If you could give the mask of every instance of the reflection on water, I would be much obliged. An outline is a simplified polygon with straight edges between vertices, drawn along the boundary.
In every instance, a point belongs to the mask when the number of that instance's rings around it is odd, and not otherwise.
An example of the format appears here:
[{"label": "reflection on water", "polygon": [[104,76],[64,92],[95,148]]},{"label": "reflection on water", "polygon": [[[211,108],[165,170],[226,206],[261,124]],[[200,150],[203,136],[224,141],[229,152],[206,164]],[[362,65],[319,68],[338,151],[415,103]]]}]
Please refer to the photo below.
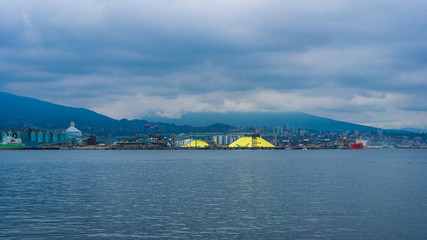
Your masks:
[{"label": "reflection on water", "polygon": [[427,233],[427,192],[425,188],[427,177],[427,151],[383,150],[351,151],[316,151],[28,151],[0,152],[0,239],[45,238],[84,239],[138,238],[159,239],[169,238],[188,239],[420,239],[426,239]]}]

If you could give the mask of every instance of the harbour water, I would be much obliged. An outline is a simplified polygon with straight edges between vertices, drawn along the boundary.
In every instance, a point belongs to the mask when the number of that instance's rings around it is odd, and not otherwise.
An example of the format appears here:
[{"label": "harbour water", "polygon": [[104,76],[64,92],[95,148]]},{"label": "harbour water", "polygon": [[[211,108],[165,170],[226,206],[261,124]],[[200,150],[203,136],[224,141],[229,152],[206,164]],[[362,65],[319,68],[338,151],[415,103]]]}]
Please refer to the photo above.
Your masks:
[{"label": "harbour water", "polygon": [[228,151],[4,151],[0,152],[0,239],[234,239],[427,239],[427,150],[362,150],[358,151],[332,150],[302,151],[249,150]]}]

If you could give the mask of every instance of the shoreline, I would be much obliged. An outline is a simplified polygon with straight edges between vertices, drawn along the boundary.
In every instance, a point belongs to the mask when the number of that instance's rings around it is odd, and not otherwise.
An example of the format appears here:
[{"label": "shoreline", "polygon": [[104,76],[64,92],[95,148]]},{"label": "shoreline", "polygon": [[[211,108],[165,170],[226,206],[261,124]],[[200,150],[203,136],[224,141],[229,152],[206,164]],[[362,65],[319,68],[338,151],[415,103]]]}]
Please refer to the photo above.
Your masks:
[{"label": "shoreline", "polygon": [[64,147],[66,148],[60,147],[28,147],[20,149],[0,149],[1,150],[21,151],[26,150],[38,150],[36,151],[45,150],[176,150],[180,151],[191,150],[228,150],[232,151],[241,150],[289,150],[287,151],[298,150],[302,151],[309,150],[376,150],[391,149],[395,149],[399,150],[404,149],[416,150],[421,149],[427,149],[427,146],[413,147],[399,147],[387,148],[369,147],[365,149],[354,149],[332,148],[296,148],[274,147],[275,148],[269,147],[259,147],[253,148],[247,147],[249,148],[243,147],[236,148],[220,147],[209,147],[205,148],[189,147],[173,147],[175,148],[169,147],[109,147],[86,146],[82,147]]}]

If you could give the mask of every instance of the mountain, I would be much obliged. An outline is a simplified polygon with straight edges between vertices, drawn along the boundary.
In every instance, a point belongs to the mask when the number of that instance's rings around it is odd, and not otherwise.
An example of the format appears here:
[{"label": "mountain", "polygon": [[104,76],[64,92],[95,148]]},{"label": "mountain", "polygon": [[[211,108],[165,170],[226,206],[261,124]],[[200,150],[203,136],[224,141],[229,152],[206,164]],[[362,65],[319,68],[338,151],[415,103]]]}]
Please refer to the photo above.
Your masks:
[{"label": "mountain", "polygon": [[321,117],[299,112],[237,112],[219,113],[209,112],[201,113],[189,112],[182,115],[182,117],[178,119],[171,119],[153,116],[146,117],[147,120],[177,124],[186,124],[194,126],[204,126],[216,123],[221,123],[233,126],[250,127],[254,126],[258,128],[265,126],[269,128],[273,128],[277,126],[283,127],[285,123],[295,128],[300,128],[327,131],[338,131],[342,130],[349,131],[356,129],[360,131],[377,131],[377,128],[339,121]]},{"label": "mountain", "polygon": [[105,127],[118,121],[111,118],[86,109],[80,108],[69,107],[56,104],[31,98],[13,95],[8,93],[0,92],[0,102],[8,104],[0,104],[0,129],[19,128],[27,124],[32,124],[36,126],[42,126],[48,128],[62,128],[66,127],[73,121],[82,126],[89,126],[96,123],[99,127]]},{"label": "mountain", "polygon": [[18,96],[8,93],[0,92],[0,102],[5,103],[0,105],[0,129],[20,129],[29,124],[40,127],[50,129],[64,129],[68,127],[70,122],[74,121],[79,129],[86,133],[92,132],[98,135],[128,135],[135,134],[136,128],[140,132],[153,133],[164,132],[162,133],[215,132],[222,132],[227,131],[233,128],[232,126],[249,127],[255,126],[259,128],[264,126],[271,128],[278,126],[282,127],[287,123],[289,127],[328,131],[350,131],[356,129],[362,131],[376,131],[376,128],[339,121],[298,112],[254,112],[244,113],[240,112],[218,113],[211,112],[201,113],[190,112],[185,114],[179,119],[171,119],[159,117],[147,117],[147,120],[129,120],[125,119],[119,120],[114,119],[87,109],[70,107],[60,105],[27,97]]},{"label": "mountain", "polygon": [[411,128],[402,128],[404,129],[400,129],[400,130],[409,132],[422,134],[423,133],[427,133],[427,129],[423,129]]},{"label": "mountain", "polygon": [[94,133],[98,135],[134,135],[136,129],[141,133],[145,133],[149,134],[156,133],[168,133],[211,132],[227,131],[233,127],[223,124],[218,124],[206,125],[202,127],[195,127],[187,125],[182,126],[166,123],[154,123],[143,120],[126,120],[128,119],[117,120],[84,108],[77,108],[64,106],[32,98],[19,96],[4,92],[0,92],[0,126],[0,130],[21,129],[27,125],[31,125],[47,129],[66,129],[72,120],[76,123],[76,127],[86,133]]}]

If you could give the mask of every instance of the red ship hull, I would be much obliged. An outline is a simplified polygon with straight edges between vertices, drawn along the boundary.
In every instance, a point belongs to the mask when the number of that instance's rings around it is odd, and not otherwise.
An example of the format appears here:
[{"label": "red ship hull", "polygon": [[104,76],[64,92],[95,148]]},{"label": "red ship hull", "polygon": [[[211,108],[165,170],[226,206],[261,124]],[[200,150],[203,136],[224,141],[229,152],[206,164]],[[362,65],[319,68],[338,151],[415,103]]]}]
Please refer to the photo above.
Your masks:
[{"label": "red ship hull", "polygon": [[362,143],[351,143],[350,145],[350,149],[366,149],[366,146]]}]

